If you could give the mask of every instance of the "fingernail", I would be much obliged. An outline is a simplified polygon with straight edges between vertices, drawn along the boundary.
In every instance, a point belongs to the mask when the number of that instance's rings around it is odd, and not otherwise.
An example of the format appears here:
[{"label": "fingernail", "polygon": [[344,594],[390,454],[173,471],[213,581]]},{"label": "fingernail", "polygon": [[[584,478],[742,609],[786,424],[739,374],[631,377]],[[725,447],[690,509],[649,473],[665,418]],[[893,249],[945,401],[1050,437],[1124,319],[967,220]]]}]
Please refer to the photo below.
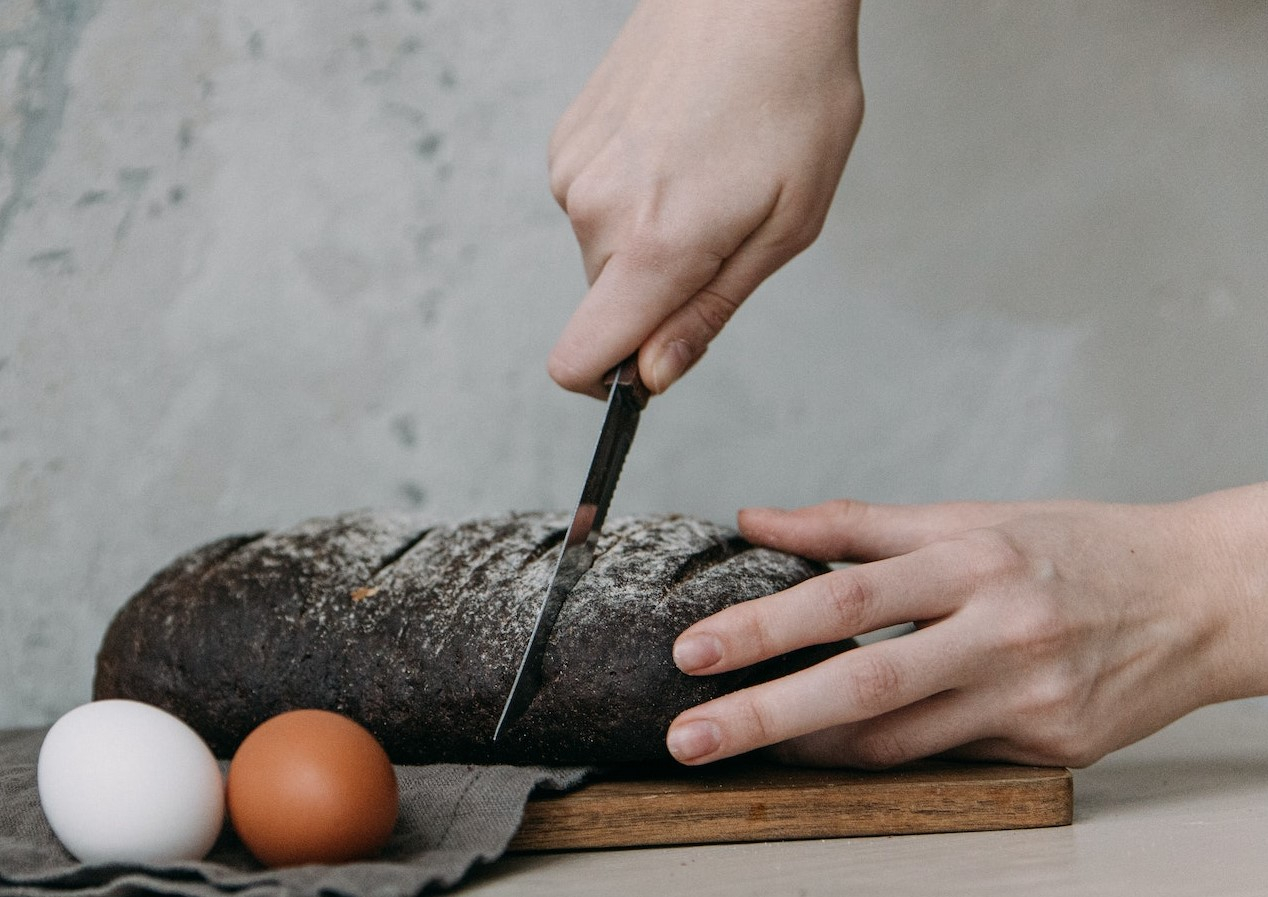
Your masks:
[{"label": "fingernail", "polygon": [[652,365],[652,390],[658,393],[662,392],[683,375],[696,358],[690,346],[685,340],[674,340],[667,344]]},{"label": "fingernail", "polygon": [[715,752],[721,744],[721,732],[717,725],[707,720],[698,720],[671,728],[667,737],[667,747],[671,755],[680,762],[689,762]]},{"label": "fingernail", "polygon": [[675,665],[683,672],[688,673],[708,667],[718,662],[722,656],[722,647],[720,642],[715,636],[704,634],[680,637],[674,644],[672,654]]}]

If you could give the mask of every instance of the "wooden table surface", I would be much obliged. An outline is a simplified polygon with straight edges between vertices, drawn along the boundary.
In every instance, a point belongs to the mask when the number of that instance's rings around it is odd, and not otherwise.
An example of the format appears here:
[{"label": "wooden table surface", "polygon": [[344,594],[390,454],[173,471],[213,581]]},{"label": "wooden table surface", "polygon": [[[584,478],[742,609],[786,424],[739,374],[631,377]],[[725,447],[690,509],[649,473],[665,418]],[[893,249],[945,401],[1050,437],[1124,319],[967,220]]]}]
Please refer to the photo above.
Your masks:
[{"label": "wooden table surface", "polygon": [[1153,736],[1075,774],[1075,823],[1068,827],[975,833],[934,834],[666,848],[583,851],[510,856],[479,872],[457,893],[484,897],[550,895],[688,895],[692,897],[758,895],[919,895],[1021,895],[1025,897],[1109,895],[1248,897],[1268,894],[1268,708],[1263,704],[1235,703],[1202,709]]}]

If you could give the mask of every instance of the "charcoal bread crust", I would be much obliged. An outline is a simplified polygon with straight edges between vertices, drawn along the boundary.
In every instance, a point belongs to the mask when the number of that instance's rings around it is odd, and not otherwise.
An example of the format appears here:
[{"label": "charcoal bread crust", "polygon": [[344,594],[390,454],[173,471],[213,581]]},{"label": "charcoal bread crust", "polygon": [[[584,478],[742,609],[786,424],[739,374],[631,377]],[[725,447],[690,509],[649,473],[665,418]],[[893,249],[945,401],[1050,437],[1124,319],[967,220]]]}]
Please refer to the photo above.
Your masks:
[{"label": "charcoal bread crust", "polygon": [[799,669],[849,646],[841,643],[803,650],[748,669],[709,677],[686,677],[671,662],[671,643],[687,625],[729,605],[778,591],[825,571],[823,566],[789,554],[752,546],[726,527],[676,515],[611,519],[600,540],[596,559],[562,608],[544,657],[542,688],[524,716],[496,744],[490,739],[560,550],[567,519],[560,514],[521,513],[437,526],[411,515],[362,512],[308,521],[288,530],[222,539],[180,557],[154,577],[114,616],[98,653],[94,698],[133,698],[168,709],[192,725],[221,757],[228,757],[251,729],[272,715],[298,707],[320,707],[344,713],[369,727],[397,763],[466,762],[621,764],[668,759],[663,736],[672,717],[698,702]]}]

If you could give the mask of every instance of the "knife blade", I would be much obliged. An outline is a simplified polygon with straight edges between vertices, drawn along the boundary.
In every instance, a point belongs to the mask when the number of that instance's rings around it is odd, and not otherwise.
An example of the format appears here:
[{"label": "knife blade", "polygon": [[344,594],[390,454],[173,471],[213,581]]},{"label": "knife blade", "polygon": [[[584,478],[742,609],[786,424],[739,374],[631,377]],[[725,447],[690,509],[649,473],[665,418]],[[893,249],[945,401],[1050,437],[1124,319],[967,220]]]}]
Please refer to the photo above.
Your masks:
[{"label": "knife blade", "polygon": [[634,355],[613,370],[606,413],[592,460],[578,504],[566,532],[555,569],[543,599],[514,681],[494,732],[494,742],[526,711],[541,685],[541,666],[548,640],[562,606],[581,577],[592,565],[600,532],[642,411],[650,394],[638,375],[637,359]]}]

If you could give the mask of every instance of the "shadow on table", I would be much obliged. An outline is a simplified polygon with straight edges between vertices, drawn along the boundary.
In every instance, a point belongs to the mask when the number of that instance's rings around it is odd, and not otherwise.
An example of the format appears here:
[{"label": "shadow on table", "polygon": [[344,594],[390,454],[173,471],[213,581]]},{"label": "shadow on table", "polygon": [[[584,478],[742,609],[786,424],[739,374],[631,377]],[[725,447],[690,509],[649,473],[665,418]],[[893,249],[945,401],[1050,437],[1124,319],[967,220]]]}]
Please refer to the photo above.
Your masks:
[{"label": "shadow on table", "polygon": [[1123,809],[1139,812],[1143,808],[1159,808],[1182,804],[1188,807],[1205,800],[1228,800],[1231,796],[1245,795],[1248,802],[1260,803],[1268,789],[1268,754],[1262,758],[1196,757],[1171,758],[1161,757],[1117,757],[1075,773],[1075,823]]}]

